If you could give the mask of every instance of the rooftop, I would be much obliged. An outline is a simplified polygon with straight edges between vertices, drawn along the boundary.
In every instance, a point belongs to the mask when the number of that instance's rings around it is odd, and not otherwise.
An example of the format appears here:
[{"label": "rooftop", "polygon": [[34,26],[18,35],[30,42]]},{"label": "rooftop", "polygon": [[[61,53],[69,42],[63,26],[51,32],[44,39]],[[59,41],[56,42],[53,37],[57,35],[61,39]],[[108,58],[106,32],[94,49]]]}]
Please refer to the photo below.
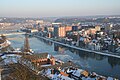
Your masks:
[{"label": "rooftop", "polygon": [[[49,54],[47,53],[37,53],[39,54],[27,55],[26,55],[22,57],[30,61],[39,59],[43,59],[48,58]],[[51,55],[51,57],[52,57],[52,56]]]}]

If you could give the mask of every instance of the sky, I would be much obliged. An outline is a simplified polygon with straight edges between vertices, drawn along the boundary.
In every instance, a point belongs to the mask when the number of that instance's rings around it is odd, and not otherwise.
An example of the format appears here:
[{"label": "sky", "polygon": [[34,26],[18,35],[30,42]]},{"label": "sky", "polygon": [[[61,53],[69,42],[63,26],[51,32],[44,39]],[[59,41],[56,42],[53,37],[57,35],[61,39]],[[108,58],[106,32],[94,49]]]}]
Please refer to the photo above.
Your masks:
[{"label": "sky", "polygon": [[0,0],[0,17],[51,17],[68,16],[85,16],[108,15],[120,15],[120,0]]}]

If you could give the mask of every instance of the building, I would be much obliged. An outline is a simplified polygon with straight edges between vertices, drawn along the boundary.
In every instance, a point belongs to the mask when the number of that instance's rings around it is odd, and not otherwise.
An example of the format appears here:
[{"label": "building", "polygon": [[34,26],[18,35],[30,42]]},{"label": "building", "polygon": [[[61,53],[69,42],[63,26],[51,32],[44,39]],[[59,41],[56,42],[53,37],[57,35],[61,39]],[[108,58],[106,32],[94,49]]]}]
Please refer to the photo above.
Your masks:
[{"label": "building", "polygon": [[48,33],[48,27],[44,27],[44,31],[47,31]]},{"label": "building", "polygon": [[47,64],[51,65],[55,65],[55,58],[47,53],[38,53],[40,54],[26,55],[22,56],[19,62],[20,63],[25,65],[34,70],[38,68],[37,67],[45,65],[49,65]]},{"label": "building", "polygon": [[108,24],[104,25],[105,27],[105,31],[108,32],[112,30],[113,26],[112,24]]},{"label": "building", "polygon": [[38,32],[38,29],[22,29],[23,32],[31,33]]},{"label": "building", "polygon": [[99,26],[95,26],[96,31],[101,31],[101,27]]},{"label": "building", "polygon": [[66,26],[65,28],[66,32],[69,31],[73,30],[72,29],[72,26]]},{"label": "building", "polygon": [[33,20],[26,20],[27,23],[35,23],[35,21]]},{"label": "building", "polygon": [[87,34],[91,34],[92,35],[96,34],[96,29],[94,28],[89,28],[86,32]]},{"label": "building", "polygon": [[66,31],[65,27],[59,26],[60,25],[55,25],[54,28],[54,37],[65,37],[66,35]]},{"label": "building", "polygon": [[0,23],[0,26],[4,26],[4,23]]},{"label": "building", "polygon": [[12,23],[8,23],[4,22],[6,23],[0,23],[0,26],[10,26],[14,24]]},{"label": "building", "polygon": [[58,32],[58,36],[61,37],[65,37],[66,36],[66,32],[65,27],[59,27]]},{"label": "building", "polygon": [[55,25],[62,25],[62,23],[52,23],[53,27]]},{"label": "building", "polygon": [[48,32],[47,35],[48,38],[52,38],[53,36],[53,32]]},{"label": "building", "polygon": [[30,31],[31,33],[38,32],[38,29],[31,29]]},{"label": "building", "polygon": [[43,24],[45,22],[42,20],[36,20],[36,24]]},{"label": "building", "polygon": [[48,32],[53,32],[54,30],[54,28],[52,27],[47,27]]},{"label": "building", "polygon": [[39,26],[38,31],[44,31],[44,27],[40,27]]},{"label": "building", "polygon": [[72,26],[72,31],[78,31],[78,26]]},{"label": "building", "polygon": [[119,38],[120,40],[120,30],[116,31],[118,30],[114,31],[112,31],[110,35],[114,36],[112,37],[115,38]]},{"label": "building", "polygon": [[94,28],[96,27],[93,25],[81,25],[81,29],[85,29]]}]

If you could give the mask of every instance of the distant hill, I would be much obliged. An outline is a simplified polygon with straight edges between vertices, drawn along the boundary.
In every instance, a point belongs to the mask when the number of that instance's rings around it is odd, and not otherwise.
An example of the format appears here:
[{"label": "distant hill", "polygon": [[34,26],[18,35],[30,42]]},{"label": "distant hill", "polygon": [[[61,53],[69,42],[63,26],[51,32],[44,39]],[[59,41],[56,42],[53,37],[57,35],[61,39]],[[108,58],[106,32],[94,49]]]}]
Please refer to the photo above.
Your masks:
[{"label": "distant hill", "polygon": [[91,22],[104,23],[119,23],[120,21],[120,16],[87,16],[83,17],[66,17],[60,18],[55,20],[55,22],[59,22],[65,24],[69,24],[83,22]]}]

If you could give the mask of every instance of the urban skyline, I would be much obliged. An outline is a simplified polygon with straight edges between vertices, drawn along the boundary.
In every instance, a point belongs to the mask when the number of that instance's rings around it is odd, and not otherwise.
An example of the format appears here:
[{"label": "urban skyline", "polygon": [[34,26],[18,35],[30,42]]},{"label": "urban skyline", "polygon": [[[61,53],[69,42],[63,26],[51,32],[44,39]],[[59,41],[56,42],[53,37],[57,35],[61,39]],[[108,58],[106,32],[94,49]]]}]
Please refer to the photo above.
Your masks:
[{"label": "urban skyline", "polygon": [[89,0],[1,0],[0,3],[0,17],[49,17],[53,16],[51,17],[68,16],[86,16],[103,15],[119,15],[120,13],[120,4],[119,6],[120,1],[118,0],[93,0],[87,1]]}]

